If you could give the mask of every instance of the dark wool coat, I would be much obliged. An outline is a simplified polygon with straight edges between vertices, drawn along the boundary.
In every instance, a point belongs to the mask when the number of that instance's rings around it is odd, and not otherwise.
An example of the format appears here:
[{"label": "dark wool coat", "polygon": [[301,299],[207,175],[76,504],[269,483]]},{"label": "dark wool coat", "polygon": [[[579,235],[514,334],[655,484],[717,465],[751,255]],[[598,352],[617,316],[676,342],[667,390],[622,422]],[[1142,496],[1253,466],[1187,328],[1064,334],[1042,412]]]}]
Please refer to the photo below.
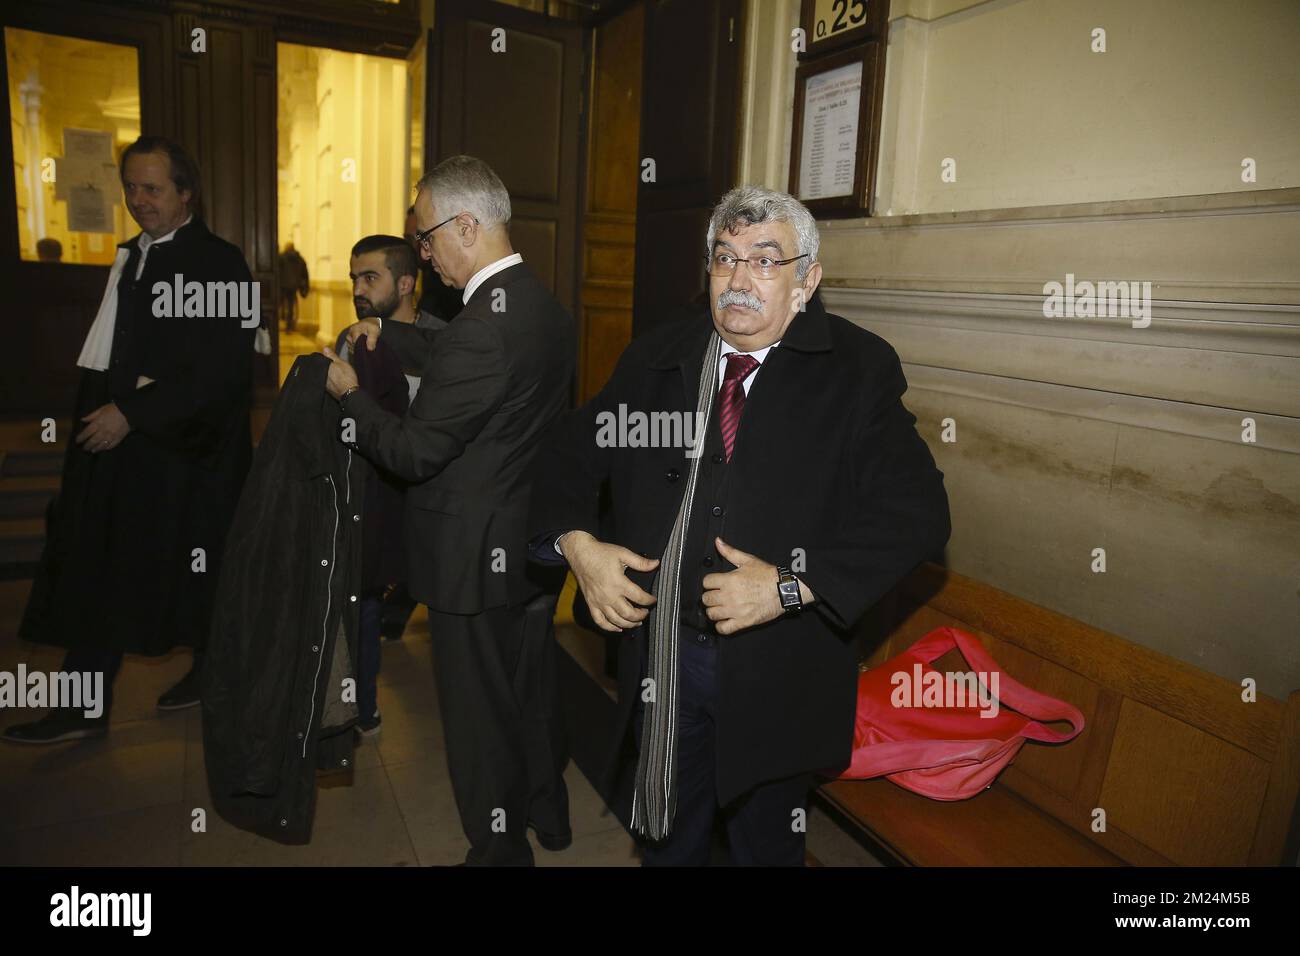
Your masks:
[{"label": "dark wool coat", "polygon": [[[901,398],[907,387],[898,357],[886,341],[825,310],[817,296],[793,320],[779,346],[769,352],[747,396],[728,470],[725,509],[699,491],[691,525],[717,515],[713,526],[726,543],[776,566],[792,566],[818,599],[804,610],[718,641],[719,708],[716,718],[716,784],[723,805],[762,781],[848,765],[853,737],[858,665],[847,633],[856,620],[918,562],[940,553],[949,535],[949,513],[942,477]],[[602,484],[613,502],[605,531],[609,540],[653,559],[662,557],[692,464],[681,447],[600,447],[601,414],[617,417],[620,404],[630,411],[694,413],[703,358],[713,326],[706,306],[692,317],[656,329],[628,345],[608,383],[591,402],[567,416],[549,437],[536,461],[529,541],[540,560],[555,533],[578,528],[600,536],[597,510]],[[645,625],[621,638],[618,753],[631,726],[646,656]],[[684,576],[734,570],[711,546],[704,566],[683,567],[683,593],[691,590]],[[654,574],[627,570],[630,579],[653,592]]]},{"label": "dark wool coat", "polygon": [[356,674],[362,514],[368,468],[340,440],[338,403],[324,391],[329,360],[316,353],[298,357],[274,407],[231,528],[206,659],[201,674],[205,763],[215,809],[231,823],[288,844],[308,841],[314,812],[316,769],[342,769],[351,765],[356,708]]}]

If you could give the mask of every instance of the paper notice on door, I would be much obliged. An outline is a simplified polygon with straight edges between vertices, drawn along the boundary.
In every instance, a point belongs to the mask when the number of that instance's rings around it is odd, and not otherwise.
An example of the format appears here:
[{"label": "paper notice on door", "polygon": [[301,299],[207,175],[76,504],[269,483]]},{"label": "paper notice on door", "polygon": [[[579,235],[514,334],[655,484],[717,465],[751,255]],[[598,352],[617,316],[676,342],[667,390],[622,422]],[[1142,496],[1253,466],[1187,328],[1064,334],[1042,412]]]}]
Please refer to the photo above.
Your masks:
[{"label": "paper notice on door", "polygon": [[799,199],[810,200],[852,195],[859,138],[858,124],[863,64],[858,62],[807,78],[805,89],[800,167]]},{"label": "paper notice on door", "polygon": [[63,128],[63,154],[65,159],[80,159],[96,164],[113,164],[112,146],[114,137],[111,132],[70,128]]},{"label": "paper notice on door", "polygon": [[95,186],[75,186],[69,189],[67,222],[69,231],[93,233],[113,233],[112,205],[106,200],[104,192]]},{"label": "paper notice on door", "polygon": [[114,196],[120,187],[117,167],[110,163],[104,163],[82,157],[70,157],[66,156],[57,158],[55,168],[55,199],[67,201],[69,190],[77,187],[92,186],[100,190],[107,196]]}]

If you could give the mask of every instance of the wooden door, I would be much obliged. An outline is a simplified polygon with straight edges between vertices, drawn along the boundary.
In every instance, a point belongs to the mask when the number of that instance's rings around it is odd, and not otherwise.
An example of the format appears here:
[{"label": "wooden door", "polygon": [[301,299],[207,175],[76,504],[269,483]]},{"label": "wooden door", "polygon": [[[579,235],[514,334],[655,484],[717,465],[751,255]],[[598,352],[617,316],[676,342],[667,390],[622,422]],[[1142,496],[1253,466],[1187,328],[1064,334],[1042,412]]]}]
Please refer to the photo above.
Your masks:
[{"label": "wooden door", "polygon": [[593,31],[590,79],[590,105],[587,128],[587,170],[582,237],[580,312],[581,353],[579,363],[578,402],[585,402],[604,385],[632,336],[632,317],[637,195],[640,170],[639,136],[640,124],[644,10],[637,5],[598,25]]},{"label": "wooden door", "polygon": [[484,160],[498,173],[510,194],[512,206],[511,239],[515,248],[561,303],[572,312],[576,309],[576,257],[580,191],[584,48],[583,27],[485,0],[438,0],[430,69],[433,79],[433,100],[430,115],[430,167],[450,155],[469,154]]},{"label": "wooden door", "polygon": [[720,196],[734,185],[735,156],[739,118],[742,32],[740,0],[649,0],[646,6],[641,134],[642,165],[653,159],[654,181],[640,181],[636,218],[636,256],[633,331],[636,336],[671,317],[675,311],[707,293],[704,240],[709,217]]},{"label": "wooden door", "polygon": [[[6,93],[0,106],[0,220],[0,286],[6,291],[6,307],[0,314],[0,331],[6,346],[0,350],[0,416],[21,418],[70,417],[80,373],[75,363],[102,298],[110,269],[107,265],[22,261],[16,214],[15,158],[10,119],[10,98]],[[37,32],[87,39],[133,47],[137,52],[141,126],[147,131],[169,133],[174,101],[166,53],[171,41],[172,19],[146,10],[83,12],[74,17],[56,5],[15,4],[5,6],[3,24]],[[7,62],[3,33],[0,29],[0,73],[8,89]]]}]

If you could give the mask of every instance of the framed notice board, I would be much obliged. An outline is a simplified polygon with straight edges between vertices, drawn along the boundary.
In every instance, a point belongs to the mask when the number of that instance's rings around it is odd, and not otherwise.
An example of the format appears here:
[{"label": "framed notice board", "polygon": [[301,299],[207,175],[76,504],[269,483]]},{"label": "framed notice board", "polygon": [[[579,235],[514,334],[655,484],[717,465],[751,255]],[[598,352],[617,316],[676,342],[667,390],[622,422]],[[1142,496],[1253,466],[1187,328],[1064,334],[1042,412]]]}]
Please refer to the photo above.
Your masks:
[{"label": "framed notice board", "polygon": [[888,19],[888,0],[802,0],[800,23],[806,34],[806,52],[800,53],[800,60],[812,59],[828,51],[835,50],[861,41],[883,39]]},{"label": "framed notice board", "polygon": [[797,67],[791,151],[789,192],[805,204],[817,218],[869,216],[878,147],[879,114],[883,89],[884,42],[871,41]]}]

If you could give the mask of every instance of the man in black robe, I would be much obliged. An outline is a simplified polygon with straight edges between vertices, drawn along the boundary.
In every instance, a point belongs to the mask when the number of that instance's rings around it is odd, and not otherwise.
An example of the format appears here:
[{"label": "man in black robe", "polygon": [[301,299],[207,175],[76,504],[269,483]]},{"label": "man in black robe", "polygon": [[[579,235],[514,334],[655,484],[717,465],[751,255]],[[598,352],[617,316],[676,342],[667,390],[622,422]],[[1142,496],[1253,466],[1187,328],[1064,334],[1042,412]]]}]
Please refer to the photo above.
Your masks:
[{"label": "man in black robe", "polygon": [[77,362],[84,369],[75,404],[75,440],[65,458],[61,490],[51,514],[47,543],[19,633],[24,639],[68,648],[62,672],[103,673],[104,699],[99,717],[87,717],[82,709],[56,709],[39,721],[8,727],[2,739],[17,743],[50,743],[106,733],[113,681],[125,653],[159,656],[181,645],[195,648],[194,669],[158,700],[160,709],[180,709],[198,704],[197,680],[225,538],[250,460],[251,357],[261,294],[238,248],[212,234],[203,222],[197,167],[180,146],[158,137],[142,137],[125,150],[119,166],[127,207],[143,232],[120,246],[104,298]]}]

